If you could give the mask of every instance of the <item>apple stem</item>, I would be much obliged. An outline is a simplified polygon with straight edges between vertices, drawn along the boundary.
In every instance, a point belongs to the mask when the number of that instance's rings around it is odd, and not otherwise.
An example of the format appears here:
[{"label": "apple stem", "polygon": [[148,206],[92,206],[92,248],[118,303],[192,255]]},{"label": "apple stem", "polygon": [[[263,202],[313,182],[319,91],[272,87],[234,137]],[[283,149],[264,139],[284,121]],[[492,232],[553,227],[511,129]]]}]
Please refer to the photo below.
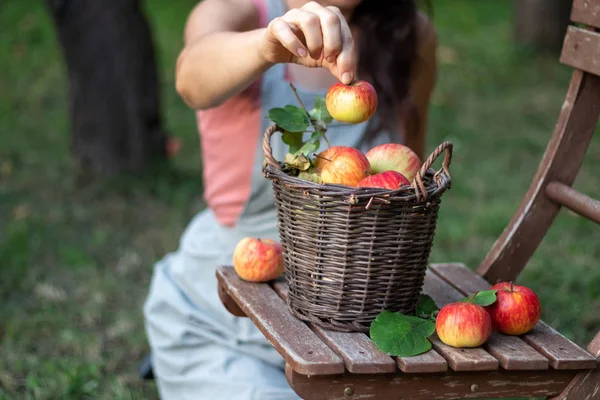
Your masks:
[{"label": "apple stem", "polygon": [[514,292],[514,288],[513,281],[510,281],[510,292]]},{"label": "apple stem", "polygon": [[327,158],[314,153],[313,154],[314,157],[318,158],[331,162],[331,161],[332,160]]},{"label": "apple stem", "polygon": [[297,91],[294,85],[290,82],[289,84],[294,94],[300,105],[304,110],[306,114],[311,122],[312,124],[312,119]]},{"label": "apple stem", "polygon": [[470,303],[479,292],[478,291],[476,292],[468,299],[467,303]]},{"label": "apple stem", "polygon": [[322,128],[318,126],[310,115],[308,111],[298,93],[296,88],[295,87],[291,81],[289,84],[297,100],[300,105],[304,110],[309,120],[315,129],[315,130],[320,132],[322,137],[326,142],[328,147],[332,147],[328,139],[325,134],[326,128],[326,127]]}]

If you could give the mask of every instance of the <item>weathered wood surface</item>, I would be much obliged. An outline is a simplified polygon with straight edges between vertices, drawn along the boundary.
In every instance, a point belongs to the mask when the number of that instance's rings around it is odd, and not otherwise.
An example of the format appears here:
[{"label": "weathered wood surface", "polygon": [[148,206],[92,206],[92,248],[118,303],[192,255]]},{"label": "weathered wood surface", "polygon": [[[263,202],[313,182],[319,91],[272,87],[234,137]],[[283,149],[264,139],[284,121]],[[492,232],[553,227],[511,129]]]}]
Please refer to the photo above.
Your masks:
[{"label": "weathered wood surface", "polygon": [[561,393],[577,373],[569,370],[524,371],[501,371],[458,372],[450,371],[439,374],[401,374],[367,375],[348,374],[332,377],[315,376],[311,377],[297,373],[290,366],[286,366],[286,374],[288,381],[297,394],[306,400],[361,400],[439,400],[463,398],[494,398],[528,396],[551,396]]},{"label": "weathered wood surface", "polygon": [[588,351],[596,357],[598,361],[598,365],[596,369],[579,373],[562,393],[552,400],[600,400],[600,333],[599,331],[593,341],[588,345]]},{"label": "weathered wood surface", "polygon": [[518,337],[493,333],[483,347],[493,356],[499,360],[501,366],[508,370],[542,370],[550,368],[548,359],[528,345],[527,345]]},{"label": "weathered wood surface", "polygon": [[237,303],[229,294],[224,284],[219,280],[218,283],[218,291],[219,297],[223,305],[226,309],[228,311],[233,315],[239,317],[247,317],[243,310],[239,307]]},{"label": "weathered wood surface", "polygon": [[572,21],[600,28],[600,0],[574,0],[571,11],[571,19]]},{"label": "weathered wood surface", "polygon": [[[361,332],[342,332],[327,330],[309,323],[310,328],[319,335],[335,352],[341,356],[345,363],[347,370],[352,373],[391,373],[396,372],[396,361],[378,349],[368,336]],[[284,300],[287,300],[288,286],[284,280],[280,279],[273,284],[275,290]]]},{"label": "weathered wood surface", "polygon": [[592,74],[600,75],[600,33],[572,26],[569,27],[565,38],[560,60],[561,63]]},{"label": "weathered wood surface", "polygon": [[568,185],[572,184],[580,168],[597,124],[600,107],[600,77],[575,70],[560,114],[553,134],[537,172],[519,208],[478,269],[478,273],[493,283],[516,279],[545,235],[561,207],[548,199],[544,192],[546,184],[553,181],[558,181]]},{"label": "weathered wood surface", "polygon": [[[458,349],[445,345],[436,337],[433,342],[435,349],[448,359],[451,368],[456,371],[481,370],[489,370],[498,368],[498,364],[508,370],[540,370],[548,368],[548,360],[533,348],[518,337],[506,336],[493,332],[488,340],[481,348],[469,349]],[[446,281],[434,273],[435,270],[429,270],[426,278],[424,291],[432,296],[439,306],[461,299],[483,289],[475,283],[468,286],[470,290],[462,292],[453,287]],[[473,272],[460,270],[464,276],[464,271],[473,276]],[[482,278],[484,287],[489,287]],[[465,277],[464,282],[469,282],[469,278]]]},{"label": "weathered wood surface", "polygon": [[292,316],[288,311],[286,305],[270,286],[263,284],[255,284],[241,280],[236,274],[233,268],[227,267],[217,269],[217,277],[229,294],[237,303],[241,309],[254,323],[288,363],[298,372],[310,375],[315,374],[339,374],[345,372],[344,361],[328,347],[306,324]]},{"label": "weathered wood surface", "polygon": [[[331,331],[309,323],[308,325],[335,351],[344,359],[348,371],[354,373],[377,373],[396,372],[396,364],[400,370],[406,373],[428,373],[443,372],[448,369],[447,361],[434,350],[412,357],[395,357],[396,361],[379,350],[366,334],[358,332],[354,333]],[[279,280],[273,284],[275,289],[285,300],[287,294],[288,286],[283,280]]]},{"label": "weathered wood surface", "polygon": [[397,357],[397,364],[401,371],[405,373],[429,373],[444,372],[448,370],[448,365],[446,361],[439,353],[432,349],[425,353],[411,357]]},{"label": "weathered wood surface", "polygon": [[[595,368],[596,361],[594,357],[583,349],[547,325],[541,320],[534,329],[521,337],[524,341],[549,360],[551,366],[555,369],[584,369]],[[464,294],[471,293],[478,290],[484,290],[489,289],[490,284],[462,264],[452,263],[454,264],[433,264],[430,268],[443,279],[454,286],[458,290]]]},{"label": "weathered wood surface", "polygon": [[600,224],[600,201],[591,198],[566,185],[559,182],[550,182],[546,188],[546,195],[554,202],[566,207],[580,215],[593,221]]}]

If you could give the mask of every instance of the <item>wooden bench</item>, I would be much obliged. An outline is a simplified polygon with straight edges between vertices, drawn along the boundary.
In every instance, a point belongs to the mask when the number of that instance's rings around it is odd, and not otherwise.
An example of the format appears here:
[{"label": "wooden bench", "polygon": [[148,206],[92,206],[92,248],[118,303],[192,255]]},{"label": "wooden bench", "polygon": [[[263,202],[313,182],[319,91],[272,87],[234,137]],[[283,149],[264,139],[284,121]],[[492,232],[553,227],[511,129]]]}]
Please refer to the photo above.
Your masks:
[{"label": "wooden bench", "polygon": [[[435,335],[430,338],[434,349],[415,357],[391,357],[379,351],[366,334],[334,332],[300,321],[291,315],[286,306],[287,287],[284,280],[261,284],[248,283],[239,279],[231,267],[222,267],[217,272],[221,298],[227,309],[235,315],[249,317],[286,360],[286,376],[292,388],[304,399],[416,399],[503,398],[526,396],[551,396],[555,399],[600,400],[600,331],[585,351],[542,321],[530,332],[519,337],[494,333],[481,348],[459,349],[444,345]],[[440,307],[475,291],[489,288],[493,283],[516,279],[540,243],[562,206],[600,224],[600,203],[571,188],[596,128],[600,109],[600,10],[600,0],[574,0],[571,19],[584,27],[570,26],[566,35],[560,61],[574,68],[570,85],[554,131],[533,181],[514,217],[475,272],[458,263],[429,265],[423,292],[431,296]]]},{"label": "wooden bench", "polygon": [[[232,267],[221,267],[217,272],[221,297],[227,308],[235,315],[249,317],[277,349],[286,361],[286,375],[292,387],[303,399],[345,399],[349,398],[398,399],[448,399],[460,397],[477,398],[511,396],[548,396],[560,394],[580,372],[596,369],[596,358],[542,322],[522,337],[508,336],[494,333],[482,348],[458,349],[445,345],[436,337],[431,338],[433,349],[426,353],[412,357],[391,357],[381,352],[366,334],[330,331],[297,319],[290,314],[286,306],[287,286],[283,279],[267,284],[248,283],[239,278]],[[438,306],[463,298],[466,294],[489,288],[490,284],[461,264],[433,264],[428,270],[423,291],[434,298]]]}]

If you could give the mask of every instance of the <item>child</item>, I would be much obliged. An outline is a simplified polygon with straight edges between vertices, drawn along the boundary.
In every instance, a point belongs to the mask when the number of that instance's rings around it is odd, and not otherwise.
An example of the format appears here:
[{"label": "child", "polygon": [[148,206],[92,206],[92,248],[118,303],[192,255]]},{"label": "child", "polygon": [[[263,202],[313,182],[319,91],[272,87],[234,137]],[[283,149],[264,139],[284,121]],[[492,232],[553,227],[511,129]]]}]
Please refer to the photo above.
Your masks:
[{"label": "child", "polygon": [[[271,183],[262,176],[262,135],[270,123],[266,116],[270,108],[299,104],[288,83],[292,81],[306,107],[312,108],[315,96],[324,96],[331,85],[339,81],[348,84],[357,79],[370,81],[378,92],[379,102],[377,113],[369,121],[354,125],[333,122],[328,128],[327,136],[332,145],[346,145],[364,150],[384,142],[404,142],[422,158],[424,154],[427,110],[436,75],[436,39],[433,27],[412,0],[333,0],[310,2],[303,0],[203,0],[190,14],[185,31],[185,44],[177,63],[176,87],[185,102],[197,112],[203,157],[204,193],[208,207],[194,218],[182,236],[179,248],[156,264],[149,294],[144,307],[147,333],[152,350],[154,372],[162,399],[191,400],[241,399],[280,400],[298,398],[286,382],[282,358],[249,319],[231,316],[218,299],[215,269],[221,265],[231,265],[233,250],[238,241],[247,236],[279,239]],[[279,161],[287,150],[277,135],[272,140],[273,154]]]}]

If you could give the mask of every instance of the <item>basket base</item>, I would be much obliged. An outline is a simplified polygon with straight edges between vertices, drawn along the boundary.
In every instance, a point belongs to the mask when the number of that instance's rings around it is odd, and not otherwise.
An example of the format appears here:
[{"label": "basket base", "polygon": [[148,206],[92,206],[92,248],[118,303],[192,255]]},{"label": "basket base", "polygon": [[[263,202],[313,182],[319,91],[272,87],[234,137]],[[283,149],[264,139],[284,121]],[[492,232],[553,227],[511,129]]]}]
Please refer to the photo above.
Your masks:
[{"label": "basket base", "polygon": [[[288,299],[286,302],[288,309],[292,315],[301,320],[320,327],[327,330],[343,332],[361,332],[368,333],[370,330],[370,326],[376,317],[374,317],[369,321],[358,321],[349,319],[346,321],[340,321],[339,319],[329,318],[323,318],[313,315],[305,313],[292,305]],[[409,311],[405,310],[389,310],[387,311],[401,312],[408,315],[414,315],[414,308]]]},{"label": "basket base", "polygon": [[293,307],[288,303],[288,308],[292,315],[301,320],[318,326],[324,329],[329,330],[343,332],[361,332],[368,333],[370,328],[370,324],[368,325],[361,323],[349,321],[345,323],[336,320],[319,318],[314,316],[305,314]]}]

